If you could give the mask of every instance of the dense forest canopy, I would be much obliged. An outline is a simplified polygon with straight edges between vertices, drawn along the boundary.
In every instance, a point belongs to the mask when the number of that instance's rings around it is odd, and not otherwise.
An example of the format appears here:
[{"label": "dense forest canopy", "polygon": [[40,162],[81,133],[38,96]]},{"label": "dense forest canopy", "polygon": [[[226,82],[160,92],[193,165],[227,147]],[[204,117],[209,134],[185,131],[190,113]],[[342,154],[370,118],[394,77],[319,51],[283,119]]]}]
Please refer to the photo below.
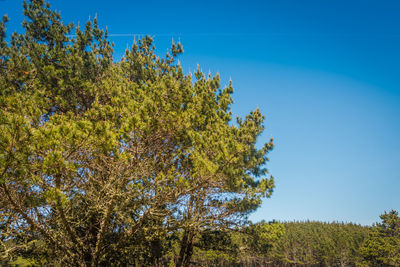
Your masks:
[{"label": "dense forest canopy", "polygon": [[62,23],[60,14],[51,10],[49,5],[42,0],[24,2],[24,32],[6,36],[7,16],[3,17],[0,29],[0,262],[4,265],[73,266],[100,266],[113,264],[120,266],[188,266],[192,265],[215,266],[304,265],[349,266],[364,264],[399,266],[399,216],[394,210],[381,216],[383,223],[370,228],[351,224],[307,222],[290,223],[264,222],[253,224],[246,217],[259,206],[263,198],[271,196],[275,182],[266,169],[267,155],[273,147],[273,139],[256,146],[263,129],[264,116],[256,109],[243,118],[233,118],[231,110],[233,88],[231,83],[221,88],[219,76],[204,75],[199,67],[194,74],[185,74],[176,58],[184,51],[180,43],[174,43],[164,58],[156,56],[152,38],[147,36],[133,43],[120,61],[113,58],[113,47],[107,38],[107,32],[99,28],[96,17],[81,27]]}]

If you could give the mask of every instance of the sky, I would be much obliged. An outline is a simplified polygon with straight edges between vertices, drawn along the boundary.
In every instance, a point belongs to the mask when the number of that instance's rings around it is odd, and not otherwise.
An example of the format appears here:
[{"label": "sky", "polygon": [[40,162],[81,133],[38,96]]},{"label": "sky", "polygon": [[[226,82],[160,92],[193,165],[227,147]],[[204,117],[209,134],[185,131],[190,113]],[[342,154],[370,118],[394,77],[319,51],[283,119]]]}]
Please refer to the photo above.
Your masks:
[{"label": "sky", "polygon": [[[269,157],[267,167],[275,179],[276,188],[271,198],[264,200],[262,205],[250,218],[254,221],[267,220],[291,221],[297,220],[341,221],[369,225],[379,221],[379,215],[392,209],[400,211],[400,1],[390,0],[321,0],[207,1],[147,1],[125,0],[105,1],[49,0],[52,8],[60,11],[64,22],[83,25],[88,19],[96,15],[102,28],[108,27],[111,41],[115,43],[115,59],[119,60],[127,46],[132,44],[133,38],[145,34],[153,37],[159,54],[164,55],[173,40],[181,40],[185,53],[179,58],[186,73],[195,70],[197,63],[203,71],[221,75],[223,86],[232,78],[234,89],[232,112],[239,116],[245,116],[249,111],[259,107],[265,116],[265,131],[260,137],[259,145],[273,137],[275,146]],[[7,14],[11,20],[8,24],[8,34],[16,30],[20,32],[23,17],[21,0],[0,0],[0,15]]]}]

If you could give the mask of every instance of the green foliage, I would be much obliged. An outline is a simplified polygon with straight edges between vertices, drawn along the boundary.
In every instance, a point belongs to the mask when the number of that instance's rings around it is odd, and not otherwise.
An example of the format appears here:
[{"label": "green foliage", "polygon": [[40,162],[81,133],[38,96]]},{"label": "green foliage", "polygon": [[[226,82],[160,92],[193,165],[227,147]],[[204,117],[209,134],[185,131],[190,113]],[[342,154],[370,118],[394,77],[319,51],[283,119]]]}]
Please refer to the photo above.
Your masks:
[{"label": "green foliage", "polygon": [[[257,109],[245,117],[232,120],[231,105],[233,88],[231,83],[221,88],[219,75],[207,77],[198,69],[194,75],[185,75],[176,59],[183,51],[180,43],[173,43],[165,58],[157,58],[152,40],[149,36],[135,42],[120,61],[112,60],[113,49],[107,38],[107,32],[99,29],[96,18],[87,22],[83,29],[62,23],[60,14],[51,10],[43,0],[33,0],[24,4],[24,34],[14,33],[6,42],[5,35],[6,17],[0,25],[0,162],[0,217],[2,253],[6,259],[15,259],[30,250],[32,259],[51,265],[97,266],[112,262],[119,265],[158,264],[172,253],[178,266],[190,264],[194,242],[204,230],[223,229],[246,222],[246,216],[260,205],[262,198],[270,196],[274,185],[272,177],[267,177],[267,153],[274,147],[271,140],[258,149],[256,143],[263,129],[264,115]],[[40,246],[30,246],[38,240],[43,240]],[[174,244],[176,251],[171,252],[167,247]]]},{"label": "green foliage", "polygon": [[274,262],[281,263],[304,265],[341,266],[353,266],[360,261],[360,256],[358,250],[362,243],[368,235],[368,228],[353,224],[311,222],[292,222],[284,223],[285,227],[285,235],[274,245],[270,255]]},{"label": "green foliage", "polygon": [[233,232],[229,230],[217,230],[213,231],[207,230],[200,234],[199,238],[195,244],[196,248],[195,249],[193,260],[199,264],[205,266],[209,265],[212,266],[221,266],[225,265],[230,264],[237,261],[237,255],[239,251],[238,244],[234,242],[233,237],[232,239]]},{"label": "green foliage", "polygon": [[200,266],[364,266],[360,248],[368,237],[371,228],[353,224],[312,222],[293,222],[279,223],[275,222],[267,223],[263,222],[223,231],[204,231],[195,243],[196,248],[193,257],[193,262]]},{"label": "green foliage", "polygon": [[195,252],[192,260],[198,265],[203,266],[248,266],[249,263],[258,265],[267,263],[267,257],[273,246],[284,234],[284,225],[276,222],[267,223],[263,222],[255,224],[251,224],[237,228],[218,230],[210,230],[202,231],[195,243]]},{"label": "green foliage", "polygon": [[391,210],[390,212],[386,212],[380,216],[382,223],[377,223],[375,227],[371,230],[368,238],[363,246],[360,250],[365,261],[368,265],[373,266],[400,266],[400,218],[397,211]]},{"label": "green foliage", "polygon": [[267,256],[267,254],[272,248],[275,243],[285,235],[285,229],[283,224],[275,222],[267,223],[263,221],[259,223],[250,225],[246,228],[245,233],[246,233],[242,248],[242,251],[245,251],[245,254],[249,255],[258,256]]}]

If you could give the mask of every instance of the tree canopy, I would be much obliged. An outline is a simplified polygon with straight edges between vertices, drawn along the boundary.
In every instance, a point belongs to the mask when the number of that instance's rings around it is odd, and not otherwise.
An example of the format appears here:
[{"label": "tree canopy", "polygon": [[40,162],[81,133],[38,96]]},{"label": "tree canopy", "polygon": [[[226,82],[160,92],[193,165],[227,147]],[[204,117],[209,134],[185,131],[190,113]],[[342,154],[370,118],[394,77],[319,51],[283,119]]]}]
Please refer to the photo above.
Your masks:
[{"label": "tree canopy", "polygon": [[400,218],[397,211],[393,210],[384,213],[380,217],[383,223],[377,223],[374,228],[370,231],[369,236],[362,248],[360,249],[366,263],[370,264],[374,266],[400,266]]},{"label": "tree canopy", "polygon": [[24,33],[14,33],[6,39],[6,16],[0,25],[0,208],[0,237],[2,258],[11,258],[29,252],[35,262],[41,264],[95,266],[112,262],[120,265],[157,264],[165,254],[165,249],[172,240],[178,240],[177,254],[173,256],[176,266],[188,266],[192,257],[194,240],[201,232],[222,229],[244,224],[247,215],[258,207],[263,197],[269,197],[274,186],[273,178],[267,176],[267,154],[273,148],[272,139],[260,146],[255,145],[262,131],[264,117],[257,108],[243,118],[232,119],[231,107],[233,88],[231,83],[221,88],[219,76],[204,75],[199,67],[194,74],[185,74],[176,58],[183,52],[181,43],[173,43],[169,52],[162,59],[156,55],[152,39],[147,36],[133,43],[120,61],[113,58],[113,47],[107,37],[107,32],[99,28],[96,18],[89,20],[83,28],[62,22],[60,14],[54,11],[42,0],[24,2]]}]

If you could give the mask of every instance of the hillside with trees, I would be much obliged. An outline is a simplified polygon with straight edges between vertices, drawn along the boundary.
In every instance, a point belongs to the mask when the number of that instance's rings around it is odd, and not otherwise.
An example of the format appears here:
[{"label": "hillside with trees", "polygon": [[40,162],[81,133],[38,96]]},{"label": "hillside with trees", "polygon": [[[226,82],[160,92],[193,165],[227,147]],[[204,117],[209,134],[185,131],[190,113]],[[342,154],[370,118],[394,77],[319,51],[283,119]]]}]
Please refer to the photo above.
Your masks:
[{"label": "hillside with trees", "polygon": [[234,118],[231,109],[233,88],[231,83],[221,88],[219,76],[206,75],[198,68],[194,74],[185,74],[177,58],[183,51],[181,43],[173,43],[168,53],[162,59],[156,55],[153,40],[147,36],[134,43],[120,60],[113,59],[113,47],[95,18],[81,27],[63,23],[61,16],[42,0],[33,0],[24,4],[24,32],[6,36],[7,16],[3,17],[0,29],[0,262],[4,266],[274,266],[314,265],[323,266],[355,266],[359,264],[399,266],[399,219],[396,211],[382,215],[383,223],[372,227],[338,223],[302,222],[276,222],[251,224],[247,216],[259,207],[263,199],[271,196],[275,181],[266,168],[267,156],[273,147],[273,138],[260,145],[259,137],[264,129],[262,112],[257,108],[242,118]]}]

